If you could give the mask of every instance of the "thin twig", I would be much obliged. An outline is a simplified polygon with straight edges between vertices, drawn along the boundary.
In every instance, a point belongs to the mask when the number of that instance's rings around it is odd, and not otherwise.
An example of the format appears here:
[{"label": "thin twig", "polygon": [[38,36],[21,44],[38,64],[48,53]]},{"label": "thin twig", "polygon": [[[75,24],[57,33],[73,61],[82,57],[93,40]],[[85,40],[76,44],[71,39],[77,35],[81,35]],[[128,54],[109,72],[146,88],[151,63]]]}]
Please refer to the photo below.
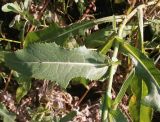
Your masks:
[{"label": "thin twig", "polygon": [[122,37],[123,31],[125,26],[130,19],[137,13],[138,9],[145,8],[149,6],[153,5],[157,3],[157,1],[151,1],[153,2],[148,2],[147,5],[145,4],[140,5],[133,10],[130,14],[126,15],[124,20],[121,26],[120,27],[118,35],[120,37]]},{"label": "thin twig", "polygon": [[160,54],[156,60],[155,60],[154,64],[157,64],[160,59]]},{"label": "thin twig", "polygon": [[12,76],[13,72],[13,70],[11,70],[6,83],[5,86],[4,91],[5,93],[7,89]]},{"label": "thin twig", "polygon": [[21,43],[21,42],[9,39],[4,38],[0,38],[0,41],[4,40],[4,41],[16,43]]},{"label": "thin twig", "polygon": [[160,0],[158,0],[154,6],[150,11],[148,15],[150,16],[155,9],[159,6],[160,2]]},{"label": "thin twig", "polygon": [[94,81],[90,83],[87,89],[78,102],[78,104],[77,102],[75,106],[79,106],[80,104],[86,96],[92,87],[96,85],[94,84],[97,82]]},{"label": "thin twig", "polygon": [[[88,7],[86,9],[82,16],[81,18],[80,16],[80,20],[84,20],[87,16],[88,17],[89,12],[92,10],[96,11],[94,10],[95,6],[95,0],[91,0]],[[93,17],[93,16],[92,15],[92,17]]]}]

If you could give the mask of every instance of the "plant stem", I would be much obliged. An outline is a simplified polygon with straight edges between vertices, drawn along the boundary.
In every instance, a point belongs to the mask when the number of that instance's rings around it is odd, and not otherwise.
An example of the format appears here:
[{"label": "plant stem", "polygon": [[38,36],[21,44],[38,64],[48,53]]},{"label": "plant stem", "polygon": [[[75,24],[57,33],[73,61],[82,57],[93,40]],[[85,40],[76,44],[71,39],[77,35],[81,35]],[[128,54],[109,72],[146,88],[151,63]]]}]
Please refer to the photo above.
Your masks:
[{"label": "plant stem", "polygon": [[[109,77],[108,86],[104,96],[103,105],[102,112],[102,116],[101,118],[102,122],[106,122],[108,118],[107,119],[108,115],[108,109],[110,108],[109,103],[110,100],[108,99],[112,98],[111,89],[112,89],[113,77],[117,69],[118,64],[116,65],[111,65],[110,70]],[[119,29],[118,36],[119,38],[123,38],[123,31],[128,21],[136,14],[139,9],[142,9],[147,7],[148,6],[152,5],[156,3],[156,1],[152,1],[154,2],[148,2],[148,4],[146,5],[144,4],[140,5],[136,8],[129,14],[125,16],[125,18],[122,23]],[[112,60],[114,62],[118,60],[117,58],[118,54],[118,53],[120,42],[116,41],[118,42],[115,42],[115,44]]]},{"label": "plant stem", "polygon": [[105,17],[98,19],[94,20],[94,23],[99,24],[106,22],[113,22],[114,18],[116,22],[122,22],[124,17],[124,15],[119,15],[117,16],[111,16]]},{"label": "plant stem", "polygon": [[14,40],[4,38],[0,38],[0,41],[4,40],[4,41],[16,43],[22,43]]},{"label": "plant stem", "polygon": [[[105,122],[107,119],[108,113],[109,103],[108,102],[110,101],[108,100],[112,98],[111,89],[112,89],[113,77],[117,69],[117,66],[119,65],[113,64],[115,65],[111,65],[110,69],[109,78],[108,85],[104,98],[103,104],[104,110],[102,110],[102,122]],[[119,42],[116,42],[115,45],[113,54],[112,61],[115,62],[119,60],[117,58],[118,54],[119,46]]]},{"label": "plant stem", "polygon": [[[111,100],[112,96],[111,91],[112,87],[113,79],[115,73],[117,69],[117,66],[119,65],[111,65],[109,75],[109,79],[107,89],[104,96],[103,104],[102,117],[101,116],[102,122],[105,122],[107,120],[108,114],[109,105],[108,101],[109,103],[109,97]],[[130,19],[136,14],[137,10],[138,9],[134,9],[130,14],[126,16],[119,29],[119,30],[118,34],[119,38],[123,38],[123,31],[125,26]],[[115,62],[119,59],[117,59],[119,47],[119,42],[115,42],[115,44],[113,54],[112,61]]]},{"label": "plant stem", "polygon": [[13,75],[13,70],[11,70],[6,83],[5,85],[4,92],[6,92],[10,81],[11,81],[12,73]]},{"label": "plant stem", "polygon": [[[112,87],[113,77],[116,71],[117,67],[117,65],[111,65],[111,67],[109,77],[108,86],[107,93],[110,98],[112,97],[111,92]],[[117,62],[119,60],[117,59],[119,47],[119,42],[116,42],[115,45],[112,59],[113,62]]]}]

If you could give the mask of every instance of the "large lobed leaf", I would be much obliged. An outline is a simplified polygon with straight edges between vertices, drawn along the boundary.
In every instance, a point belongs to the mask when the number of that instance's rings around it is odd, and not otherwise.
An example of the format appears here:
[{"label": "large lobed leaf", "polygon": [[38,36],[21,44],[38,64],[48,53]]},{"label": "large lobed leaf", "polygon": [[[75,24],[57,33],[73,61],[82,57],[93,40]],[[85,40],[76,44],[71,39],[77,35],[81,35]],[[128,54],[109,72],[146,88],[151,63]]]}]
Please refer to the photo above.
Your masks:
[{"label": "large lobed leaf", "polygon": [[153,61],[151,60],[142,53],[137,49],[126,43],[120,39],[117,39],[121,42],[121,46],[125,53],[127,52],[132,58],[135,63],[136,69],[136,70],[140,76],[145,82],[147,86],[148,90],[148,95],[144,97],[144,99],[142,101],[143,104],[150,106],[159,111],[160,111],[160,103],[159,105],[160,97],[160,86],[159,88],[160,82],[160,72],[154,65]]},{"label": "large lobed leaf", "polygon": [[70,49],[65,49],[58,46],[54,43],[36,43],[31,45],[27,48],[17,51],[14,53],[9,53],[5,55],[5,61],[8,66],[13,69],[24,75],[38,79],[44,79],[48,80],[55,81],[60,85],[65,88],[68,84],[71,79],[75,77],[84,77],[91,80],[96,80],[102,77],[106,72],[108,68],[108,67],[106,63],[106,57],[99,54],[95,51],[84,48],[86,47],[81,47],[69,50]]}]

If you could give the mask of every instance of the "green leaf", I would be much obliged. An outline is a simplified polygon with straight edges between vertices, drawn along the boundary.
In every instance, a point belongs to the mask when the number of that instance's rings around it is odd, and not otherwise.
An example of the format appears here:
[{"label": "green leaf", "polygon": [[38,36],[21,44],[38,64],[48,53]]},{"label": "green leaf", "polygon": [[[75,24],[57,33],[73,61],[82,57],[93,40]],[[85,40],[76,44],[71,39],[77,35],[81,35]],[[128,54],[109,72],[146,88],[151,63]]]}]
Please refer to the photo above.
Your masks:
[{"label": "green leaf", "polygon": [[133,121],[134,122],[151,122],[152,118],[152,108],[145,106],[142,104],[141,105],[141,100],[142,100],[144,96],[146,96],[148,91],[146,85],[145,85],[143,81],[142,83],[142,79],[138,72],[136,72],[133,79],[131,86],[131,89],[133,94],[129,102],[129,112]]},{"label": "green leaf", "polygon": [[137,49],[126,43],[122,42],[121,43],[121,48],[125,50],[124,52],[126,53],[127,52],[132,58],[132,59],[135,63],[136,69],[139,73],[139,74],[145,82],[147,86],[148,90],[148,95],[142,100],[143,104],[150,106],[159,111],[160,111],[160,103],[159,105],[160,97],[160,90],[159,86],[160,82],[160,72],[154,65],[153,61],[151,60],[142,53]]},{"label": "green leaf", "polygon": [[[100,121],[105,122],[127,122],[127,118],[125,116],[121,111],[119,108],[114,109],[110,108],[110,105],[107,105],[108,108],[109,106],[108,110],[110,111],[107,111],[108,115],[107,113],[107,118],[106,116],[104,120],[101,116],[101,118],[102,120]],[[113,102],[108,96],[107,100],[104,98],[106,101],[102,104],[105,104],[105,103],[108,104],[114,104],[111,102]],[[102,112],[105,112],[104,109],[105,111],[104,105],[102,105],[102,109],[101,107],[102,113],[103,115],[104,113]]]},{"label": "green leaf", "polygon": [[112,28],[111,27],[107,27],[109,28],[102,29],[95,32],[94,32],[88,36],[86,37],[84,42],[87,47],[92,47],[90,48],[98,47],[104,45],[106,40],[108,40],[108,38],[113,32]]},{"label": "green leaf", "polygon": [[3,122],[15,122],[16,116],[10,113],[2,103],[0,103],[0,114],[3,118]]},{"label": "green leaf", "polygon": [[39,79],[44,79],[53,81],[57,81],[58,84],[65,88],[69,83],[69,82],[72,78],[79,77],[84,77],[91,80],[97,80],[101,78],[106,72],[109,64],[106,63],[107,60],[105,56],[99,54],[95,51],[81,47],[69,50],[70,49],[65,49],[58,46],[54,43],[37,43],[30,45],[28,48],[17,51],[14,53],[10,53],[5,55],[5,61],[8,66],[13,69],[26,76],[27,76]]},{"label": "green leaf", "polygon": [[116,110],[111,110],[109,113],[109,122],[128,122],[126,117],[125,116],[121,111],[121,110],[117,108]]},{"label": "green leaf", "polygon": [[116,98],[113,103],[113,108],[115,106],[116,107],[119,103],[119,101],[120,103],[122,99],[125,94],[125,93],[127,90],[129,86],[132,81],[135,74],[134,68],[129,74],[126,79],[123,83],[123,84]]},{"label": "green leaf", "polygon": [[71,112],[67,114],[67,115],[60,119],[60,122],[67,122],[73,119],[76,115],[77,114],[76,111],[71,111]]},{"label": "green leaf", "polygon": [[67,40],[68,38],[83,32],[85,31],[85,29],[92,27],[95,25],[107,22],[112,22],[115,17],[117,21],[120,21],[122,17],[123,16],[115,16],[113,19],[113,16],[109,16],[111,17],[106,17],[95,20],[85,21],[77,23],[75,23],[69,26],[62,28],[61,29],[58,25],[54,24],[53,24],[46,28],[35,32],[32,32],[28,33],[24,42],[24,46],[26,47],[31,43],[39,41],[46,42],[54,42],[60,45],[64,45],[64,44]]},{"label": "green leaf", "polygon": [[101,49],[100,50],[101,55],[102,54],[106,54],[112,46],[113,43],[115,38],[114,35],[115,34],[111,35],[105,43],[103,48]]},{"label": "green leaf", "polygon": [[25,10],[29,9],[29,5],[30,6],[32,1],[30,0],[24,0],[24,6]]},{"label": "green leaf", "polygon": [[[140,118],[140,122],[151,122],[153,115],[153,109],[150,107],[146,106],[142,104],[141,105],[140,111],[141,115]],[[145,85],[144,81],[142,81],[142,100],[143,98],[143,97],[147,95],[148,91],[146,84]]]},{"label": "green leaf", "polygon": [[2,6],[2,11],[5,12],[10,12],[21,13],[22,11],[20,7],[17,2],[13,2],[15,3],[8,3]]},{"label": "green leaf", "polygon": [[21,74],[19,78],[17,78],[17,83],[18,81],[19,86],[16,91],[16,99],[18,103],[19,103],[22,98],[27,94],[31,87],[31,79],[29,77],[21,76]]},{"label": "green leaf", "polygon": [[72,79],[71,83],[72,81],[72,84],[76,85],[77,84],[81,84],[88,89],[88,85],[90,81],[87,79],[81,77],[77,77],[77,78]]},{"label": "green leaf", "polygon": [[4,53],[6,53],[2,50],[0,50],[0,63],[4,62]]},{"label": "green leaf", "polygon": [[94,25],[93,21],[86,21],[84,22],[78,23],[74,23],[73,25],[63,28],[61,28],[56,24],[55,23],[49,26],[49,27],[42,30],[36,31],[37,32],[32,32],[27,35],[25,40],[24,42],[24,46],[27,47],[28,45],[28,44],[39,41],[48,42],[56,42],[58,44],[62,45],[66,42],[68,38],[76,34],[80,31],[80,29],[84,31],[84,29]]}]

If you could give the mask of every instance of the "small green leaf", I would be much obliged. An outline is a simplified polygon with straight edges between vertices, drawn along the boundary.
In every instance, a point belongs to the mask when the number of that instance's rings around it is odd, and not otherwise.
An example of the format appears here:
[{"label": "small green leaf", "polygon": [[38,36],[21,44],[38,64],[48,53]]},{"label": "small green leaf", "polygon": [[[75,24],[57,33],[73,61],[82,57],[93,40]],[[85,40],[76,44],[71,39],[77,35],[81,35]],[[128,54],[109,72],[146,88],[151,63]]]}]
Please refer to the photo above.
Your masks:
[{"label": "small green leaf", "polygon": [[24,6],[25,10],[29,9],[29,7],[31,4],[32,0],[24,0]]},{"label": "small green leaf", "polygon": [[73,49],[65,49],[58,46],[54,43],[36,43],[31,45],[27,48],[17,51],[14,53],[9,53],[5,55],[5,61],[7,65],[11,68],[24,75],[27,76],[39,79],[44,79],[48,80],[55,81],[60,85],[65,88],[66,88],[72,78],[79,77],[84,77],[87,79],[93,80],[97,80],[101,78],[106,72],[109,64],[107,64],[106,60],[107,60],[105,56],[100,54],[93,50],[87,49],[85,47],[81,47]]},{"label": "small green leaf", "polygon": [[102,54],[106,54],[112,46],[113,43],[115,38],[114,39],[114,35],[115,34],[111,35],[105,43],[103,48],[101,49],[100,50],[101,55]]},{"label": "small green leaf", "polygon": [[17,2],[13,2],[15,3],[8,3],[2,6],[2,11],[5,12],[10,12],[21,13],[22,11],[20,7]]},{"label": "small green leaf", "polygon": [[27,94],[27,90],[22,86],[21,86],[17,88],[16,93],[16,98],[18,104],[22,98]]},{"label": "small green leaf", "polygon": [[27,94],[31,87],[31,79],[29,77],[21,76],[21,74],[19,78],[17,78],[18,85],[19,84],[20,85],[17,90],[16,93],[16,99],[18,103],[19,103],[22,98]]},{"label": "small green leaf", "polygon": [[71,111],[71,112],[67,114],[67,115],[62,118],[61,118],[59,122],[67,122],[73,119],[76,115],[77,114],[76,111]]},{"label": "small green leaf", "polygon": [[84,85],[84,87],[88,88],[88,85],[90,81],[87,79],[80,77],[76,77],[78,78],[74,78],[72,81],[73,84],[80,84]]},{"label": "small green leaf", "polygon": [[15,115],[10,113],[2,103],[0,103],[0,114],[3,118],[3,122],[15,122],[16,116]]},{"label": "small green leaf", "polygon": [[109,28],[102,29],[95,32],[94,32],[88,36],[86,38],[85,36],[85,41],[84,42],[86,46],[91,48],[98,47],[99,47],[105,44],[105,41],[109,39],[107,38],[113,33],[113,29],[112,31],[111,27],[107,27]]},{"label": "small green leaf", "polygon": [[5,52],[1,50],[0,51],[0,63],[4,62],[4,56]]}]

